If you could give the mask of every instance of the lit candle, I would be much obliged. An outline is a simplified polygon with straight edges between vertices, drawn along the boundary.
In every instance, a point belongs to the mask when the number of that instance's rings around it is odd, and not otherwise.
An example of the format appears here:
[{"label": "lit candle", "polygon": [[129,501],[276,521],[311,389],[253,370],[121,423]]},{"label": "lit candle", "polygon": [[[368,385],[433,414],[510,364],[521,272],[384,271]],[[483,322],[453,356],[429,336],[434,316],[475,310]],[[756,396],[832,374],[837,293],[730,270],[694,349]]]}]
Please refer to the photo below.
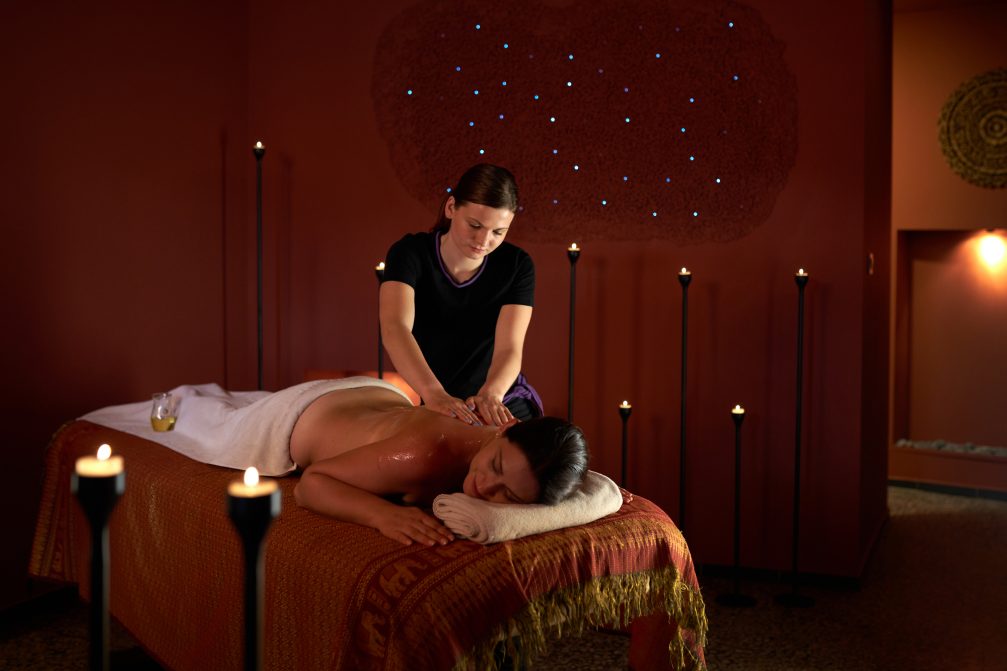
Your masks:
[{"label": "lit candle", "polygon": [[262,164],[265,151],[264,144],[260,141],[256,141],[252,151],[256,161],[256,284],[257,326],[257,390],[263,390],[264,317],[263,306],[263,245]]},{"label": "lit candle", "polygon": [[[384,368],[383,363],[384,349],[381,328],[380,316],[377,325],[377,338],[378,360],[377,370],[379,379],[383,379]],[[380,313],[380,288],[384,281],[385,267],[385,263],[382,259],[374,268],[379,290],[378,312]]]},{"label": "lit candle", "polygon": [[678,525],[683,532],[686,514],[686,472],[686,406],[687,392],[686,388],[687,376],[688,307],[688,289],[692,279],[692,274],[684,265],[676,276],[682,289],[681,316],[681,355],[680,378],[680,427],[679,503]]},{"label": "lit candle", "polygon": [[809,280],[809,276],[804,268],[800,268],[794,276],[795,284],[799,287],[799,292],[803,298],[804,289],[807,284]]},{"label": "lit candle", "polygon": [[692,279],[692,273],[687,268],[683,266],[678,273],[677,278],[683,289],[683,331],[684,329],[686,310],[686,302],[685,293]]},{"label": "lit candle", "polygon": [[741,473],[741,429],[745,415],[745,410],[740,404],[736,404],[731,411],[731,416],[735,429],[734,463],[734,593],[718,595],[717,602],[726,606],[753,606],[756,602],[749,596],[740,594],[738,587],[738,582],[740,559]]},{"label": "lit candle", "polygon": [[111,456],[111,447],[107,444],[101,444],[95,457],[88,456],[77,458],[70,482],[71,492],[76,495],[90,526],[91,537],[90,594],[90,625],[89,668],[94,669],[109,669],[110,622],[108,613],[109,591],[109,518],[125,487],[125,474],[122,456]]},{"label": "lit candle", "polygon": [[567,421],[573,422],[574,374],[574,350],[576,291],[576,267],[581,251],[575,241],[567,248],[567,254],[570,266],[570,290],[569,313],[568,382],[568,406]]},{"label": "lit candle", "polygon": [[251,467],[246,470],[242,481],[234,481],[228,487],[228,513],[236,530],[242,541],[244,558],[244,606],[245,669],[259,669],[262,656],[263,601],[264,567],[262,545],[271,524],[281,511],[281,495],[276,481],[272,479],[260,482],[257,468]]},{"label": "lit candle", "polygon": [[625,420],[627,420],[631,414],[632,410],[632,405],[628,401],[624,400],[619,406],[619,413],[625,424]]},{"label": "lit candle", "polygon": [[243,480],[231,482],[228,488],[228,494],[235,497],[244,498],[251,498],[264,496],[276,491],[278,487],[275,480],[266,480],[260,481],[258,470],[254,467],[250,467],[244,473]]},{"label": "lit candle", "polygon": [[109,477],[117,475],[123,471],[123,458],[119,456],[111,456],[111,446],[103,443],[98,449],[96,457],[87,456],[78,458],[75,463],[75,471],[79,476],[88,477]]},{"label": "lit candle", "polygon": [[577,261],[582,250],[575,241],[567,249],[567,255],[572,265]]},{"label": "lit candle", "polygon": [[622,424],[621,457],[621,473],[620,486],[625,488],[627,484],[628,443],[628,421],[631,415],[632,407],[628,400],[624,400],[619,406],[619,413],[621,418]]}]

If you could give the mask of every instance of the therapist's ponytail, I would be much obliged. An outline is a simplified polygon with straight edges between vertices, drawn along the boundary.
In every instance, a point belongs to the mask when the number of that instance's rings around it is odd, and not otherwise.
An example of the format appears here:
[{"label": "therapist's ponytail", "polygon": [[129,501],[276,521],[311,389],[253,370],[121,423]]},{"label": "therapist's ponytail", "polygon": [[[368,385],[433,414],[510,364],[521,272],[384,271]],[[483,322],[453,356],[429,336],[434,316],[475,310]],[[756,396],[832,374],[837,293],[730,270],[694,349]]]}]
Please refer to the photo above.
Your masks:
[{"label": "therapist's ponytail", "polygon": [[454,197],[456,206],[470,203],[482,205],[497,209],[505,209],[516,213],[518,209],[518,192],[515,179],[511,172],[504,168],[490,164],[477,164],[469,169],[463,174],[455,188],[442,200],[438,215],[438,220],[430,231],[437,234],[445,232],[450,228],[451,220],[444,215],[448,198]]}]

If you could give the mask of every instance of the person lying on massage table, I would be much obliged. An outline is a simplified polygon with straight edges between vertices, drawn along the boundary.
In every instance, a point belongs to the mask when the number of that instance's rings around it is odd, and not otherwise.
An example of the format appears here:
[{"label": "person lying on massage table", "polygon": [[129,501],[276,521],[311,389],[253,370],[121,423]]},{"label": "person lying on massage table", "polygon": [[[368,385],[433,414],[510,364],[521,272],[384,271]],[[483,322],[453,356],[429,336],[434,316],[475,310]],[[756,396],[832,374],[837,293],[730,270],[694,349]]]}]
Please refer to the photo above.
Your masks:
[{"label": "person lying on massage table", "polygon": [[290,456],[303,472],[294,492],[299,506],[341,520],[373,527],[386,536],[407,545],[416,542],[432,545],[449,543],[455,536],[438,519],[416,506],[430,506],[436,495],[459,490],[470,496],[499,503],[559,503],[577,489],[587,472],[588,454],[587,442],[579,428],[557,417],[540,417],[520,423],[513,419],[504,426],[471,426],[424,407],[414,407],[400,393],[379,387],[362,387],[329,392],[315,399],[298,418],[290,438]]}]

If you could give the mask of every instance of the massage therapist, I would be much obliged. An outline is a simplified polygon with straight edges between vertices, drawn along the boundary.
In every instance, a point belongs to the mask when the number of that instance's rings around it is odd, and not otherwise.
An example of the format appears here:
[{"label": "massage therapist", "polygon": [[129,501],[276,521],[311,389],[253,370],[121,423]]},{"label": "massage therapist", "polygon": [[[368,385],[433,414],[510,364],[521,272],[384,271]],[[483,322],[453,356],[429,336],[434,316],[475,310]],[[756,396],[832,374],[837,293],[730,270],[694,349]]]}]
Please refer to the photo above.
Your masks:
[{"label": "massage therapist", "polygon": [[522,351],[534,304],[535,275],[532,259],[523,249],[504,241],[518,210],[518,188],[512,174],[502,167],[481,163],[467,170],[442,204],[438,222],[429,233],[407,234],[389,248],[380,293],[380,319],[383,341],[396,369],[418,394],[429,409],[471,423],[502,425],[514,418],[522,420],[543,415],[541,399],[521,373]]}]

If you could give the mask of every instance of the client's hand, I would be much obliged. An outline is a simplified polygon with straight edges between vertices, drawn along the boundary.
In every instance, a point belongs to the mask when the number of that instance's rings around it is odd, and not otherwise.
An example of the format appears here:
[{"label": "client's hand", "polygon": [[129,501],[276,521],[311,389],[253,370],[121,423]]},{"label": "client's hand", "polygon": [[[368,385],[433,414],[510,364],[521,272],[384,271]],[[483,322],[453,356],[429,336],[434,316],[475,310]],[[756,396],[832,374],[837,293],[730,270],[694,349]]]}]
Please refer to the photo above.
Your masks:
[{"label": "client's hand", "polygon": [[496,426],[502,426],[513,419],[513,416],[509,409],[503,404],[502,398],[485,392],[481,392],[476,395],[469,397],[466,402],[469,407],[475,407],[479,414],[486,423]]},{"label": "client's hand", "polygon": [[411,545],[414,541],[429,546],[437,544],[445,545],[455,539],[452,532],[446,528],[440,520],[415,507],[397,506],[396,509],[380,516],[375,525],[382,534],[405,545]]},{"label": "client's hand", "polygon": [[482,423],[475,412],[475,406],[467,403],[461,399],[451,396],[443,391],[431,394],[431,397],[423,399],[425,406],[430,409],[441,414],[459,419],[469,424],[478,425]]}]

